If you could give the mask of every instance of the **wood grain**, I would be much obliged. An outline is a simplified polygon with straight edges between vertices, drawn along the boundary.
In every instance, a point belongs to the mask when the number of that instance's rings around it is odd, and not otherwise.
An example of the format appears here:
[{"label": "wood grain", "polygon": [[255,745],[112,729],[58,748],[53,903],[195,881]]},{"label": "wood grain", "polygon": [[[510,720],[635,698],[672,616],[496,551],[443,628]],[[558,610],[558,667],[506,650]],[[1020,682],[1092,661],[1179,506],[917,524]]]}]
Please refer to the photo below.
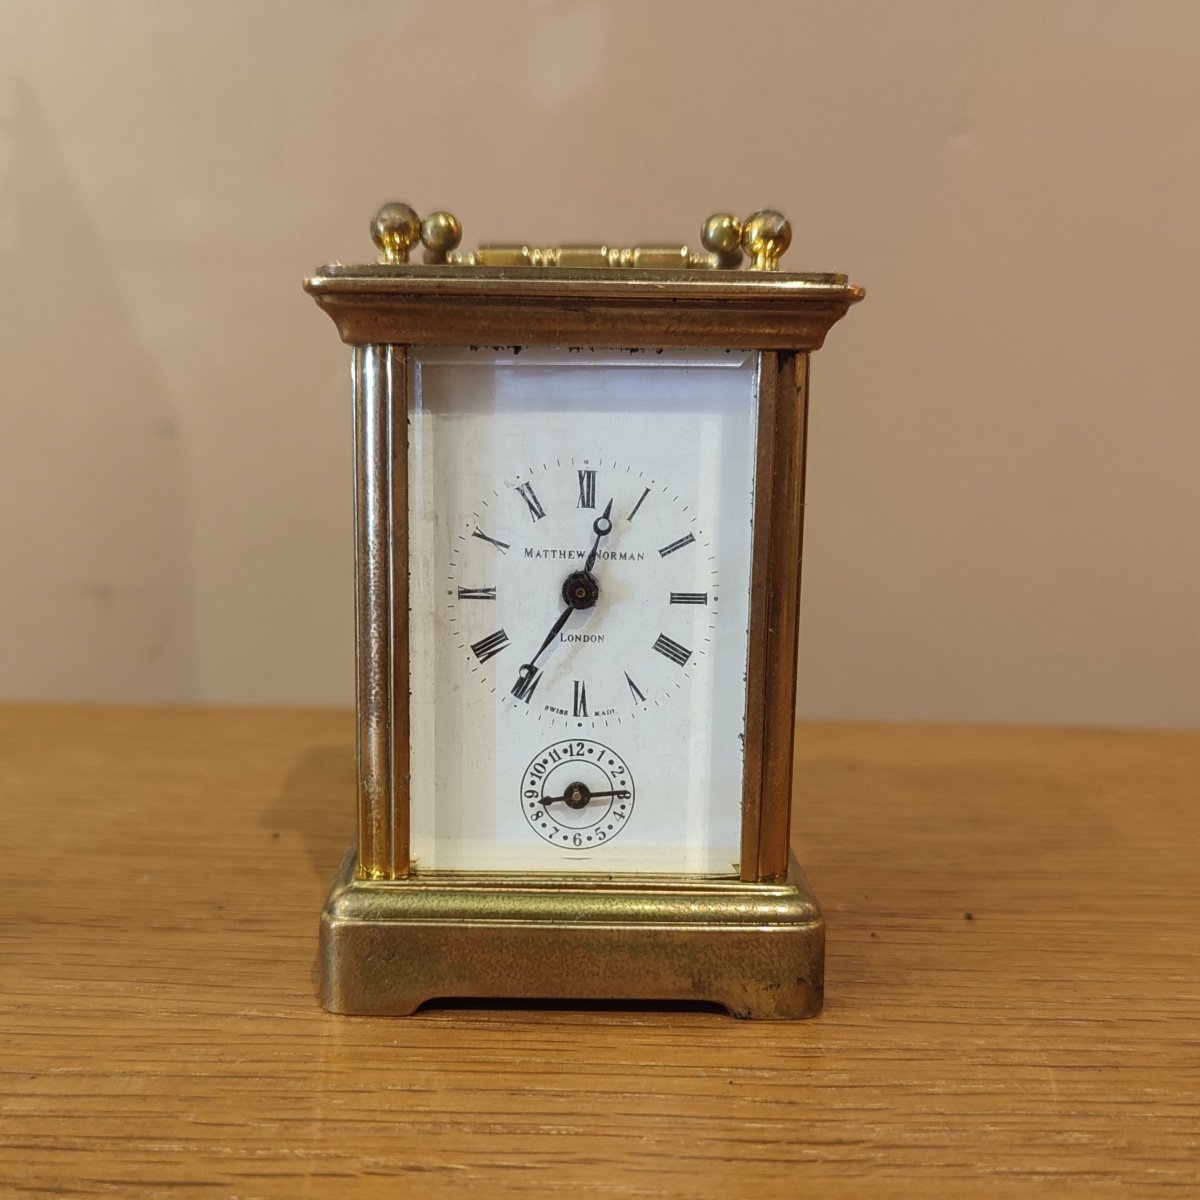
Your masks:
[{"label": "wood grain", "polygon": [[760,1025],[692,1009],[442,1006],[407,1019],[343,1019],[321,1012],[313,999],[317,909],[354,825],[353,716],[341,712],[23,707],[0,708],[4,920],[0,940],[0,1196],[231,1197],[879,1197],[1080,1195],[1189,1197],[1200,1193],[1199,734],[808,724],[798,734],[796,843],[829,918],[827,1010],[817,1021]]}]

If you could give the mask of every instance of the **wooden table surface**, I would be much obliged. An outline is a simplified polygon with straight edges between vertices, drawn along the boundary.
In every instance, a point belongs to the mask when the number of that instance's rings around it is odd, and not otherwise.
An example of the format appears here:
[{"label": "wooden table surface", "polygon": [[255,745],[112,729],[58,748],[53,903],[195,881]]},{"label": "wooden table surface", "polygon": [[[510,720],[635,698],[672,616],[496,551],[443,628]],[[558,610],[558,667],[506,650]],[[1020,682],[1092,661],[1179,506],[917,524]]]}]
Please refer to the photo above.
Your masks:
[{"label": "wooden table surface", "polygon": [[829,918],[827,1006],[822,1018],[800,1023],[742,1023],[712,1010],[553,1006],[432,1008],[404,1019],[337,1018],[313,999],[317,911],[353,828],[353,722],[347,712],[0,706],[3,923],[0,939],[0,1196],[225,1197],[662,1197],[1200,1196],[1200,734],[838,724],[801,725],[796,845]]}]

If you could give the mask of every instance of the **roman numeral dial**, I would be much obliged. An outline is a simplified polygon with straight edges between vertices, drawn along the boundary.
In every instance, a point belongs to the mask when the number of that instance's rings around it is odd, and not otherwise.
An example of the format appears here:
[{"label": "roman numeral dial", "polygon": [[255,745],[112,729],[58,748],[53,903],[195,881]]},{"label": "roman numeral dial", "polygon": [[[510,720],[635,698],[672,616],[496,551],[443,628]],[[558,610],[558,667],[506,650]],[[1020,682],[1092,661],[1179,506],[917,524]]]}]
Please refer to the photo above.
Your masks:
[{"label": "roman numeral dial", "polygon": [[[455,640],[473,687],[481,684],[509,727],[499,726],[501,737],[520,737],[526,722],[582,736],[635,721],[648,731],[678,704],[688,705],[687,691],[708,677],[695,670],[719,637],[718,566],[711,532],[705,526],[706,496],[656,471],[604,456],[599,447],[582,452],[577,447],[531,463],[513,463],[490,489],[480,488],[468,513],[437,512],[430,518],[454,531],[446,563],[442,620]],[[470,467],[485,476],[494,463],[486,456]]]}]

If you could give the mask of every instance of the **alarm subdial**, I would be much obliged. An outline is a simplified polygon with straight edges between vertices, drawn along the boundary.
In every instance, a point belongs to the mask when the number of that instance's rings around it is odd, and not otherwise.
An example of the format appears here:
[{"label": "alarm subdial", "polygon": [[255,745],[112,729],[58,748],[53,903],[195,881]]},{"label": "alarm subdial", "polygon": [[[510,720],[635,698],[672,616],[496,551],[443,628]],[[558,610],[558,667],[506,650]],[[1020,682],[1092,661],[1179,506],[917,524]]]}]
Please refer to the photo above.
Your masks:
[{"label": "alarm subdial", "polygon": [[556,742],[539,751],[528,764],[521,778],[521,807],[530,828],[545,841],[566,850],[597,849],[618,834],[632,815],[636,789],[628,765],[613,749],[591,739],[572,738]]}]

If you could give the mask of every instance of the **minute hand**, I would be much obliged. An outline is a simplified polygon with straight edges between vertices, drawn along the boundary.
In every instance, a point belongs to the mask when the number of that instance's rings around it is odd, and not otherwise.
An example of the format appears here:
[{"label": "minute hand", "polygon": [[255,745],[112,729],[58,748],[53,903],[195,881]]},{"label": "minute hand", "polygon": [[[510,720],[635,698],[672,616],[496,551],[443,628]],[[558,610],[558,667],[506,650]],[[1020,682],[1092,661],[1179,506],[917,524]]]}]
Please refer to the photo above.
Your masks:
[{"label": "minute hand", "polygon": [[535,665],[541,655],[554,640],[566,623],[574,609],[568,606],[560,615],[550,630],[547,636],[530,661],[530,665]]},{"label": "minute hand", "polygon": [[614,502],[611,498],[602,515],[593,522],[593,531],[595,535],[595,541],[585,563],[584,572],[588,574],[592,571],[598,556],[601,539],[612,532],[612,523],[610,517],[612,507]]}]

